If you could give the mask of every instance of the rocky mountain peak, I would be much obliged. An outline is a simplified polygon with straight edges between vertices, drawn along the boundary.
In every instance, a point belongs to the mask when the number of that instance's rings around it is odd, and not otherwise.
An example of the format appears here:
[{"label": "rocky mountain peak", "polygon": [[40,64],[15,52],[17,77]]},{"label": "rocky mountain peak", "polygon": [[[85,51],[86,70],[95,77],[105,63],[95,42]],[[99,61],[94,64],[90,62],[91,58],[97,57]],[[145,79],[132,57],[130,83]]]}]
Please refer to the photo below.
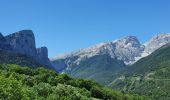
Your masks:
[{"label": "rocky mountain peak", "polygon": [[1,32],[0,35],[0,42],[4,42],[5,40],[5,38],[2,34]]},{"label": "rocky mountain peak", "polygon": [[132,36],[129,36],[125,37],[116,41],[115,43],[120,46],[127,47],[140,47],[141,45],[138,39],[136,38],[138,37]]},{"label": "rocky mountain peak", "polygon": [[137,38],[138,37],[132,36],[128,36],[126,37],[125,37],[116,41],[117,42],[113,42],[117,45],[115,47],[114,54],[115,54],[117,59],[124,61],[125,64],[130,64],[134,62],[135,61],[135,57],[137,57],[141,55],[139,54],[143,51],[144,47],[142,46]]},{"label": "rocky mountain peak", "polygon": [[165,33],[167,34],[160,34],[156,35],[152,38],[149,40],[151,41],[149,41],[144,44],[145,46],[145,52],[151,53],[162,46],[170,42],[170,33]]},{"label": "rocky mountain peak", "polygon": [[32,30],[23,30],[16,32],[10,35],[21,36],[27,36],[35,39],[34,34]]},{"label": "rocky mountain peak", "polygon": [[[54,65],[57,64],[63,65],[64,66],[59,69],[62,69],[67,66],[68,67],[75,64],[79,64],[80,62],[92,57],[99,55],[103,55],[110,56],[111,58],[119,60],[124,61],[125,64],[128,64],[132,62],[133,61],[135,61],[135,57],[140,56],[140,54],[143,50],[144,49],[141,45],[138,39],[134,36],[128,36],[111,42],[106,42],[95,45],[88,48],[78,50],[78,51],[66,54],[58,57],[51,60],[51,61],[56,63],[52,65],[56,66]],[[59,62],[60,60],[64,60],[64,62],[63,63]],[[58,61],[56,62],[54,61]]]},{"label": "rocky mountain peak", "polygon": [[155,36],[146,43],[145,44],[141,44],[137,38],[138,37],[132,36],[128,36],[111,42],[107,42],[98,44],[90,47],[89,48],[81,49],[75,52],[69,53],[62,56],[56,58],[52,60],[54,66],[57,67],[59,63],[59,65],[62,67],[59,69],[69,68],[69,66],[71,66],[75,64],[78,64],[87,59],[98,55],[104,55],[109,56],[113,59],[116,59],[124,62],[124,64],[128,65],[133,64],[140,59],[147,56],[151,53],[159,48],[164,45],[170,42],[170,33],[166,33],[168,34],[159,34]]},{"label": "rocky mountain peak", "polygon": [[47,47],[39,47],[41,48],[37,48],[37,52],[39,56],[40,55],[42,57],[48,57],[48,51]]},{"label": "rocky mountain peak", "polygon": [[7,36],[6,37],[7,40],[13,49],[14,52],[23,54],[29,56],[33,57],[37,54],[36,53],[35,38],[33,32],[30,30],[23,30],[9,35]]},{"label": "rocky mountain peak", "polygon": [[[48,58],[48,51],[46,47],[43,47],[36,49],[35,38],[34,34],[32,30],[21,30],[23,31],[16,32],[12,34],[6,36],[4,37],[1,33],[0,36],[0,50],[3,50],[12,52],[22,54],[32,58],[40,64],[43,65],[48,65],[45,67],[51,67],[51,64]],[[2,41],[3,40],[5,41]]]},{"label": "rocky mountain peak", "polygon": [[151,40],[155,39],[160,40],[158,39],[163,39],[169,37],[170,37],[170,33],[164,33],[162,34],[158,34],[154,36]]},{"label": "rocky mountain peak", "polygon": [[123,40],[127,42],[134,41],[138,41],[137,37],[135,36],[127,36],[119,40]]},{"label": "rocky mountain peak", "polygon": [[37,50],[38,58],[39,58],[41,63],[44,65],[51,66],[51,64],[48,58],[48,51],[47,47],[39,47],[41,48],[37,48]]}]

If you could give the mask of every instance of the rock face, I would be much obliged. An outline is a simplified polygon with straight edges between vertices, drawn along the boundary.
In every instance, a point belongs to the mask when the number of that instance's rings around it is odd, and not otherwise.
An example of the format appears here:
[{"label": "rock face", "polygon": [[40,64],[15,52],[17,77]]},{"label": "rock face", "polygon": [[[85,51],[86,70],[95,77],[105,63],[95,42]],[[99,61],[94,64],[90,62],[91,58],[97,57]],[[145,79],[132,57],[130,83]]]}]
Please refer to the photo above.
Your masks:
[{"label": "rock face", "polygon": [[31,57],[36,61],[42,65],[44,65],[48,67],[51,67],[51,64],[48,58],[48,51],[46,47],[43,47],[39,49],[36,49],[35,39],[34,34],[31,30],[23,30],[18,32],[17,32],[4,37],[1,33],[0,36],[0,49],[3,50],[12,52],[21,54],[25,55],[29,57]]},{"label": "rock face", "polygon": [[12,49],[9,43],[7,42],[5,37],[0,33],[0,50],[11,50]]},{"label": "rock face", "polygon": [[12,51],[14,52],[23,54],[28,56],[33,57],[37,59],[36,57],[37,55],[35,43],[35,38],[33,32],[30,30],[25,30],[21,31],[11,34],[7,36],[6,35],[6,39],[11,46],[13,50]]},{"label": "rock face", "polygon": [[150,53],[151,53],[162,46],[170,42],[170,33],[165,33],[167,34],[162,34],[154,36],[153,38],[144,44],[145,46],[145,52]]},{"label": "rock face", "polygon": [[51,66],[51,64],[48,57],[48,51],[47,47],[39,47],[41,48],[37,48],[37,51],[38,57],[40,60],[41,64],[48,66]]},{"label": "rock face", "polygon": [[126,37],[115,42],[116,46],[116,50],[115,48],[114,53],[115,54],[117,59],[124,61],[124,63],[128,65],[129,64],[133,63],[135,61],[135,57],[141,56],[140,55],[144,49],[144,46],[140,44],[140,43],[136,37],[134,36],[128,36],[130,37]]},{"label": "rock face", "polygon": [[4,35],[3,37],[2,33],[0,33],[0,42],[2,43],[6,41]]},{"label": "rock face", "polygon": [[51,59],[51,61],[56,70],[58,70],[61,72],[66,70],[70,70],[81,63],[81,62],[86,60],[97,55],[105,55],[109,56],[113,59],[116,59],[125,63],[123,64],[129,65],[134,63],[140,59],[147,56],[162,46],[170,42],[170,34],[160,34],[153,37],[153,38],[144,44],[140,44],[139,40],[134,36],[130,36],[117,40],[111,42],[98,44],[91,47],[74,52],[60,56],[57,57],[53,59]]},{"label": "rock face", "polygon": [[[57,58],[51,60],[54,67],[55,65],[56,69],[60,69],[60,70],[68,67],[68,69],[70,69],[69,66],[76,65],[74,64],[78,65],[83,61],[92,57],[99,55],[106,55],[112,58],[112,59],[116,59],[122,61],[126,64],[133,63],[131,62],[135,61],[135,57],[141,56],[140,55],[144,49],[144,48],[140,43],[136,37],[132,36],[129,36],[118,40],[106,43],[102,43],[91,47],[86,49],[82,49],[76,52],[72,52],[72,53],[57,57]],[[61,67],[58,67],[59,66]]]}]

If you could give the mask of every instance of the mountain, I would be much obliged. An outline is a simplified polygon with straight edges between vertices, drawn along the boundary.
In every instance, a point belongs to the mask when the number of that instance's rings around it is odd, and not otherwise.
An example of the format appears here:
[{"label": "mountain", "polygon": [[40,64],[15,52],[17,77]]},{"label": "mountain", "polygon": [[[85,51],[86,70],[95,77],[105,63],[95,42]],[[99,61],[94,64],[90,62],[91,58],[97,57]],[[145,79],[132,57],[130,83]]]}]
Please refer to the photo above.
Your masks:
[{"label": "mountain", "polygon": [[170,93],[169,95],[170,89],[170,48],[170,43],[169,43],[167,44],[166,44],[148,56],[144,58],[143,58],[134,64],[130,66],[127,67],[125,71],[120,73],[120,76],[115,79],[110,85],[111,88],[119,90],[126,92],[137,93],[141,95],[146,95],[152,97],[152,99],[157,100],[169,100],[170,98]]},{"label": "mountain", "polygon": [[[88,48],[82,49],[78,51],[73,52],[51,59],[51,62],[55,69],[61,73],[66,73],[76,77],[81,77],[89,79],[94,79],[99,82],[102,83],[108,84],[110,81],[110,79],[114,79],[114,76],[115,78],[117,72],[121,70],[124,70],[124,67],[134,64],[134,63],[142,58],[147,56],[165,44],[169,42],[170,42],[170,34],[168,33],[166,34],[160,34],[155,36],[150,40],[144,44],[141,44],[138,39],[134,36],[130,36],[119,39],[111,42],[103,43],[98,44]],[[101,73],[108,73],[106,74],[99,74]],[[104,70],[102,69],[107,69],[108,67],[108,70]],[[93,69],[97,69],[94,72]],[[108,62],[107,63],[107,64],[104,63]]]},{"label": "mountain", "polygon": [[[48,100],[97,100],[114,100],[112,99],[121,100],[125,100],[129,99],[134,100],[145,100],[150,98],[144,96],[140,96],[136,94],[127,94],[107,88],[101,85],[96,82],[90,80],[86,80],[77,78],[73,78],[65,74],[59,74],[53,70],[48,70],[52,68],[48,56],[48,49],[45,47],[36,48],[35,41],[34,33],[30,30],[23,30],[18,32],[11,34],[7,36],[0,35],[0,91],[0,99],[7,100],[21,100],[19,99],[28,100],[35,100],[39,99]],[[104,65],[113,60],[110,58],[96,57],[96,60],[104,60]],[[119,64],[117,60],[113,63],[117,68]],[[104,67],[103,70],[110,70],[109,65],[108,68]],[[42,66],[48,69],[43,68],[38,66]],[[124,63],[121,60],[120,63]],[[100,62],[97,66],[101,64]],[[77,71],[79,70],[74,70]]]},{"label": "mountain", "polygon": [[3,36],[0,32],[0,50],[4,51],[5,52],[10,52],[10,54],[18,55],[16,54],[24,55],[30,58],[31,58],[41,65],[43,65],[47,67],[51,68],[52,66],[48,58],[48,51],[46,47],[42,47],[37,49],[35,44],[35,40],[34,33],[30,30],[21,30],[23,31],[16,32],[12,34],[5,36]]},{"label": "mountain", "polygon": [[[135,74],[133,73],[142,74],[147,74],[151,72],[152,71],[156,70],[160,68],[166,67],[166,66],[168,67],[169,66],[170,54],[170,43],[168,43],[166,44],[155,51],[148,56],[141,59],[139,61],[132,65],[127,68],[129,70],[126,72],[130,74],[131,73]],[[163,63],[163,67],[162,65]]]},{"label": "mountain", "polygon": [[[52,63],[56,69],[57,70],[61,71],[66,68],[76,64],[77,65],[79,65],[80,62],[95,56],[98,55],[105,55],[111,57],[113,59],[121,60],[126,64],[128,64],[134,61],[135,61],[135,57],[139,57],[142,52],[144,48],[139,42],[137,38],[133,36],[129,36],[118,40],[106,43],[102,43],[85,49],[81,49],[81,50],[64,55],[58,57],[51,60]],[[61,67],[58,67],[59,66]]]},{"label": "mountain", "polygon": [[162,46],[170,42],[170,33],[166,33],[168,34],[162,34],[156,35],[143,45],[145,45],[145,52],[149,53],[150,54],[151,53]]},{"label": "mountain", "polygon": [[82,49],[76,52],[71,53],[66,55],[61,56],[56,58],[51,61],[56,70],[63,73],[66,73],[73,76],[83,78],[90,79],[94,79],[98,82],[102,83],[103,84],[107,84],[111,82],[115,77],[117,73],[121,70],[123,70],[126,65],[126,64],[130,63],[136,59],[133,59],[141,54],[144,48],[143,47],[139,42],[137,38],[133,36],[129,36],[112,42],[104,43],[99,44],[86,49]]}]

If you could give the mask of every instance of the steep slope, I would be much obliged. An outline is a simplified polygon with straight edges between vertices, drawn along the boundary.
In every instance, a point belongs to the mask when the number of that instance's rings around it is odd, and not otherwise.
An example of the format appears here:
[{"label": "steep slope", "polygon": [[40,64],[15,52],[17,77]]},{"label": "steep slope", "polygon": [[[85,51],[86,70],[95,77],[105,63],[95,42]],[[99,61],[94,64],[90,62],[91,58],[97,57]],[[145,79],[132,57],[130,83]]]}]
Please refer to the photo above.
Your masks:
[{"label": "steep slope", "polygon": [[[58,57],[51,60],[51,61],[55,68],[60,70],[62,69],[66,69],[68,67],[77,64],[78,66],[80,62],[88,59],[97,55],[106,55],[114,59],[120,60],[127,64],[131,63],[135,61],[135,57],[139,57],[142,52],[144,48],[139,42],[137,38],[133,36],[129,36],[112,42],[104,43],[99,44],[88,48],[86,49],[82,49],[76,52],[72,52],[72,53],[61,56]],[[60,64],[60,68],[58,68],[58,67]],[[57,65],[58,63],[59,65]]]},{"label": "steep slope", "polygon": [[158,34],[152,37],[150,40],[143,44],[144,48],[143,52],[141,53],[139,57],[135,57],[135,62],[134,63],[142,58],[147,56],[151,54],[153,52],[158,49],[162,46],[170,42],[170,33],[167,33],[163,34]]},{"label": "steep slope", "polygon": [[143,45],[141,44],[135,36],[129,36],[121,39],[106,43],[101,43],[85,49],[81,49],[78,51],[62,55],[55,58],[51,59],[51,61],[56,70],[60,71],[61,72],[71,65],[79,64],[80,62],[90,58],[97,55],[107,55],[114,59],[122,60],[126,65],[129,65],[134,63],[142,58],[147,56],[162,46],[170,42],[170,34],[168,33],[166,34],[161,34],[157,35],[152,38],[147,42]]},{"label": "steep slope", "polygon": [[37,55],[35,42],[35,38],[33,32],[30,30],[23,30],[9,35],[7,36],[5,36],[6,41],[9,43],[12,48],[12,50],[13,52],[23,54],[34,58],[37,59],[36,56]]},{"label": "steep slope", "polygon": [[[78,51],[63,55],[51,60],[52,63],[55,69],[61,73],[66,73],[76,77],[80,77],[84,78],[93,79],[103,84],[107,84],[113,80],[117,75],[116,73],[124,71],[124,67],[125,67],[134,63],[142,58],[147,56],[159,48],[163,45],[168,43],[169,41],[170,43],[170,34],[160,34],[153,37],[153,38],[143,45],[141,44],[140,43],[136,37],[132,36],[125,37],[121,39],[106,43],[102,43],[85,49],[82,49]],[[141,69],[137,66],[135,67],[139,69],[139,71],[143,72],[140,70],[146,70],[147,72],[147,68],[143,68]],[[128,72],[135,70],[135,68],[133,69]],[[104,70],[107,69],[109,70]]]},{"label": "steep slope", "polygon": [[80,63],[79,65],[73,65],[69,67],[64,71],[63,72],[73,76],[76,77],[82,78],[95,80],[100,83],[105,84],[107,84],[111,82],[111,80],[113,80],[119,72],[119,71],[123,70],[125,66],[123,62],[124,61],[120,61],[116,59],[114,59],[107,55],[98,55],[96,56],[95,56],[81,62]]},{"label": "steep slope", "polygon": [[165,33],[167,34],[160,34],[156,35],[143,45],[145,45],[145,50],[144,51],[150,54],[151,53],[153,52],[162,46],[170,42],[170,33]]},{"label": "steep slope", "polygon": [[93,46],[89,48],[80,50],[76,52],[71,53],[57,58],[57,59],[52,60],[52,63],[56,70],[62,73],[66,73],[71,75],[75,77],[79,77],[89,79],[93,79],[103,84],[107,84],[116,77],[116,74],[121,70],[123,70],[126,65],[134,61],[135,61],[134,57],[140,56],[144,48],[143,47],[139,42],[136,37],[132,36],[130,36],[128,37],[122,38],[122,39],[107,43],[102,43],[98,45]]},{"label": "steep slope", "polygon": [[[135,73],[142,74],[147,73],[160,68],[164,67],[168,67],[170,65],[169,60],[170,62],[170,45],[169,43],[165,45],[160,48],[151,54],[147,57],[143,58],[128,68],[128,74],[129,72],[131,73]],[[162,65],[163,63],[163,67]]]},{"label": "steep slope", "polygon": [[36,50],[38,58],[38,62],[40,62],[40,64],[47,66],[51,68],[52,68],[51,62],[50,61],[48,57],[48,51],[47,47],[39,47],[41,48],[37,48]]},{"label": "steep slope", "polygon": [[27,57],[31,58],[36,61],[36,62],[49,68],[53,67],[52,66],[49,60],[48,55],[48,51],[46,47],[43,47],[36,49],[36,47],[34,33],[30,30],[21,30],[23,31],[16,32],[12,34],[5,36],[3,36],[0,32],[0,50],[6,51],[8,52],[15,53],[27,56]]},{"label": "steep slope", "polygon": [[[154,99],[162,100],[166,100],[170,99],[170,88],[169,90],[170,84],[170,44],[168,43],[157,50],[147,57],[143,58],[134,64],[134,65],[127,67],[126,71],[121,73],[121,76],[113,81],[110,85],[111,87],[115,89],[120,90],[127,92],[137,93],[142,95],[143,94],[150,96]],[[120,77],[124,77],[125,78],[120,78]]]}]

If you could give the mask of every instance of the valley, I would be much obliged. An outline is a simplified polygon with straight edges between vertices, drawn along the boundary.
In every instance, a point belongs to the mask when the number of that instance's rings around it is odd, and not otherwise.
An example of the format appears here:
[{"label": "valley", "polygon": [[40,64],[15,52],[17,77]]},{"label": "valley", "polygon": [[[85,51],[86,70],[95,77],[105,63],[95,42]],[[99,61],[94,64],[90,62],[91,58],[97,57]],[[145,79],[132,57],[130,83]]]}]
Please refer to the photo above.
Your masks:
[{"label": "valley", "polygon": [[170,100],[170,15],[170,0],[1,0],[0,3],[0,84],[0,100]]},{"label": "valley", "polygon": [[[169,99],[169,89],[168,89],[170,81],[169,72],[170,48],[169,44],[170,40],[170,34],[161,34],[155,36],[150,40],[143,45],[141,45],[135,37],[126,37],[116,41],[109,43],[105,43],[97,45],[93,47],[93,46],[87,49],[83,49],[79,51],[68,54],[62,57],[58,57],[55,61],[55,59],[51,60],[54,67],[58,65],[57,61],[62,59],[62,62],[59,62],[61,66],[64,65],[63,70],[64,71],[60,70],[59,72],[68,74],[72,76],[87,79],[91,79],[111,88],[126,93],[136,93],[142,95],[146,95],[154,99],[161,100],[165,100]],[[135,58],[139,58],[136,60],[135,62]],[[134,63],[128,63],[132,61]],[[119,52],[115,49],[117,48]],[[127,60],[129,61],[127,64]],[[88,52],[85,51],[88,50]],[[66,63],[62,64],[61,63]]]},{"label": "valley", "polygon": [[[170,95],[169,96],[170,70],[169,66],[170,64],[170,34],[163,34],[155,36],[148,42],[143,45],[139,42],[137,38],[133,36],[126,37],[109,43],[103,43],[91,47],[86,49],[82,49],[76,52],[71,53],[63,56],[57,57],[57,59],[51,59],[51,63],[49,65],[48,51],[46,47],[38,48],[36,52],[34,42],[32,44],[28,43],[12,42],[14,39],[18,41],[26,41],[30,40],[35,41],[34,36],[32,31],[27,31],[23,30],[10,35],[5,38],[1,35],[0,52],[1,73],[1,77],[4,81],[13,78],[11,82],[15,81],[20,82],[20,81],[24,82],[28,78],[27,83],[21,83],[23,84],[20,88],[19,92],[20,97],[15,98],[22,98],[29,97],[28,90],[32,91],[35,94],[33,98],[43,98],[51,100],[54,96],[61,99],[67,98],[84,98],[85,100],[94,99],[101,99],[110,100],[117,98],[117,100],[123,100],[126,98],[130,98],[127,100],[135,100],[135,98],[138,100],[146,100],[153,99],[160,100],[164,99],[165,100],[169,99]],[[65,96],[56,95],[55,93],[61,93],[57,90],[53,91],[51,90],[47,90],[51,88],[59,88],[68,89],[73,92],[77,91],[73,97],[66,93]],[[38,85],[42,85],[46,90],[34,91]],[[35,55],[30,54],[31,50],[35,51]],[[7,95],[7,97],[11,97],[9,95],[2,92],[2,95]],[[36,70],[42,71],[42,75],[36,74],[40,72]],[[13,89],[8,92],[12,94]],[[45,91],[42,95],[40,91]],[[28,44],[30,47],[24,47]],[[142,53],[147,53],[146,56]],[[71,87],[75,90],[70,90]],[[29,38],[31,34],[32,38]],[[32,87],[28,86],[32,84]],[[6,89],[4,86],[2,89]],[[52,91],[49,94],[48,91]],[[77,93],[80,93],[79,97]],[[20,40],[20,36],[22,39]],[[84,97],[84,93],[86,94]],[[19,46],[16,48],[14,47]],[[1,85],[5,83],[0,84]]]}]

